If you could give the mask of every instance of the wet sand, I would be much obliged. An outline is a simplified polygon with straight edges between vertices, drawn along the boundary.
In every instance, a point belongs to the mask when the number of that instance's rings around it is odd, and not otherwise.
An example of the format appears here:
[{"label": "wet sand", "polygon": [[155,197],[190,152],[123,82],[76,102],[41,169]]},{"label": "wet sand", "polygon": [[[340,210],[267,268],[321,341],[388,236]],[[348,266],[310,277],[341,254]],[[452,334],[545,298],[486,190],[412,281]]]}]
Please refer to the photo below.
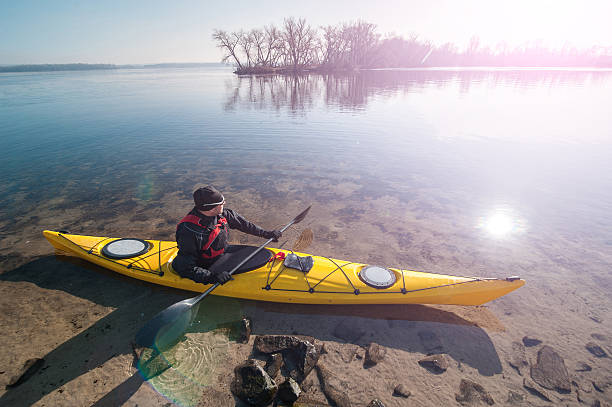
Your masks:
[{"label": "wet sand", "polygon": [[[521,406],[579,405],[576,388],[591,399],[612,404],[612,386],[599,393],[591,381],[612,380],[612,358],[595,358],[584,346],[594,341],[612,355],[612,326],[610,322],[612,245],[602,244],[595,237],[557,233],[553,226],[507,240],[488,238],[474,228],[470,217],[448,204],[429,198],[426,190],[405,203],[382,191],[357,202],[358,185],[349,181],[331,184],[326,181],[303,190],[294,189],[286,179],[271,180],[259,190],[225,187],[233,184],[221,175],[210,181],[225,191],[229,206],[267,229],[284,224],[311,202],[315,205],[303,225],[285,234],[289,247],[305,227],[313,229],[315,237],[307,252],[341,259],[449,274],[493,277],[522,276],[527,282],[526,286],[483,307],[421,306],[330,307],[276,304],[209,298],[200,313],[227,313],[228,320],[247,314],[253,321],[253,335],[294,333],[312,336],[325,344],[327,352],[320,360],[344,383],[353,406],[364,406],[377,397],[387,406],[419,405],[424,406],[459,405],[455,398],[462,378],[482,384],[498,405],[507,405],[510,391],[522,395]],[[105,206],[71,206],[60,200],[41,204],[35,216],[0,225],[7,233],[0,243],[1,264],[0,287],[0,324],[4,345],[0,353],[0,405],[95,406],[128,405],[164,406],[178,399],[182,405],[236,405],[229,388],[233,367],[251,355],[253,336],[248,345],[225,341],[195,327],[169,356],[174,366],[145,383],[138,372],[131,343],[137,330],[158,311],[193,294],[152,286],[81,263],[57,258],[40,233],[44,228],[67,229],[74,233],[173,240],[174,224],[191,206],[188,193],[164,190],[156,203],[120,198]],[[543,400],[525,390],[522,378],[529,377],[528,367],[519,372],[507,363],[516,356],[512,345],[526,336],[543,341],[541,346],[525,347],[526,359],[533,363],[542,344],[551,346],[560,354],[575,385],[570,395],[548,390],[552,403]],[[450,368],[438,376],[419,366],[417,361],[437,347],[450,357]],[[32,378],[15,388],[4,388],[28,359],[44,357],[45,365]],[[368,370],[356,356],[372,341],[388,349],[384,360]],[[343,322],[364,331],[360,339],[348,342],[335,336],[333,331]],[[316,375],[311,373],[309,395],[324,403]],[[394,386],[402,383],[413,393],[407,400],[392,395]],[[259,239],[233,232],[234,243],[258,244]],[[576,371],[583,362],[592,367],[591,372]]]}]

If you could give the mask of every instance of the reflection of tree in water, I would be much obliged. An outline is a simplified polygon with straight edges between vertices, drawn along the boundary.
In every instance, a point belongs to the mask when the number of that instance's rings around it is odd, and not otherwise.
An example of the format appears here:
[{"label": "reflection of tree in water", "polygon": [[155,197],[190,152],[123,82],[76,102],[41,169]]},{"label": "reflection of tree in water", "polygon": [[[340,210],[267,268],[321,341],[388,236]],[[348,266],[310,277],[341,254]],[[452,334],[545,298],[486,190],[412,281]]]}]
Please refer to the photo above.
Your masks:
[{"label": "reflection of tree in water", "polygon": [[566,84],[582,84],[601,81],[610,73],[601,71],[541,70],[504,69],[499,70],[364,70],[350,74],[320,74],[239,76],[227,82],[228,94],[225,110],[243,109],[270,110],[280,111],[286,109],[294,113],[309,111],[320,101],[325,105],[355,110],[363,109],[372,97],[383,98],[408,93],[417,93],[428,87],[456,86],[461,93],[468,92],[473,85],[485,84],[490,87],[498,86],[516,88],[554,87]]}]

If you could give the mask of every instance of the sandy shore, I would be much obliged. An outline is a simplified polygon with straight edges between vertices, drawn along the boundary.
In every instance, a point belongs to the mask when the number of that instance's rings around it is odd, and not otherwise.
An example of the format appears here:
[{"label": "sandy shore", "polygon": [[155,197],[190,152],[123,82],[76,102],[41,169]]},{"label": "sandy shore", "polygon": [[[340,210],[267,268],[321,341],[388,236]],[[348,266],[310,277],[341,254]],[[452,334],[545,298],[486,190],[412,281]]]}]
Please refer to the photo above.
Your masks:
[{"label": "sandy shore", "polygon": [[[212,315],[223,315],[228,321],[247,314],[253,321],[253,336],[247,345],[213,337],[195,327],[168,357],[174,366],[146,382],[138,372],[131,343],[136,332],[153,314],[192,294],[153,286],[63,258],[57,258],[40,233],[44,229],[62,225],[75,233],[172,239],[174,221],[191,205],[184,197],[170,193],[157,206],[122,212],[120,202],[108,221],[87,220],[86,211],[67,209],[59,216],[52,202],[18,234],[7,235],[0,243],[2,273],[0,277],[0,326],[4,345],[0,351],[0,406],[97,406],[236,405],[229,389],[234,365],[250,357],[255,334],[307,334],[326,345],[322,362],[344,383],[353,406],[365,406],[375,397],[388,406],[428,406],[455,405],[462,378],[481,384],[498,405],[588,405],[595,402],[612,404],[612,385],[598,390],[591,383],[612,384],[612,358],[597,358],[584,347],[592,341],[612,355],[611,296],[612,245],[595,244],[594,237],[558,235],[551,241],[547,230],[509,242],[481,238],[464,227],[468,222],[459,212],[452,219],[440,217],[419,199],[404,204],[391,197],[372,198],[358,208],[343,205],[342,194],[351,195],[353,185],[336,185],[337,203],[317,202],[303,227],[312,228],[316,237],[308,252],[343,259],[450,274],[495,277],[519,275],[528,281],[525,287],[484,307],[424,306],[328,307],[269,304],[210,297],[201,311],[202,322]],[[563,358],[573,384],[569,395],[547,390],[551,403],[529,392],[522,384],[530,369],[515,370],[508,362],[517,358],[516,346],[525,336],[543,341],[540,345],[525,348],[525,360],[533,364],[542,345],[550,345]],[[287,190],[287,205],[257,204],[262,198],[253,192],[232,192],[226,192],[233,208],[266,227],[282,224],[304,208],[299,195]],[[448,355],[451,364],[445,373],[433,374],[416,363],[435,348]],[[44,358],[44,365],[33,377],[15,388],[4,388],[28,359]],[[367,370],[358,356],[370,342],[376,342],[388,350],[384,360]],[[339,324],[348,324],[364,332],[358,340],[348,342],[334,334]],[[315,401],[328,402],[319,390],[316,375],[311,374],[308,393]],[[396,384],[404,384],[412,393],[408,399],[392,396]],[[257,244],[257,239],[234,234],[235,242]],[[297,238],[299,229],[286,234],[289,240]],[[586,362],[592,371],[579,371]],[[367,242],[354,236],[370,236]],[[384,209],[394,205],[395,213]]]}]

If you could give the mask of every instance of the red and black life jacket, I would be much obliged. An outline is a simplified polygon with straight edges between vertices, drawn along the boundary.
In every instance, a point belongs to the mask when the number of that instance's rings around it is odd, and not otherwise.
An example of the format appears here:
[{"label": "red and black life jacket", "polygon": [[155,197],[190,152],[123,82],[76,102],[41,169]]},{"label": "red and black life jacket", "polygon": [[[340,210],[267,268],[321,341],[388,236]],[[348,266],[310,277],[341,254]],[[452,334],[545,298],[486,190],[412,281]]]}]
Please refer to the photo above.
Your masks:
[{"label": "red and black life jacket", "polygon": [[[205,226],[200,223],[201,218],[192,214],[188,214],[180,221],[177,227],[186,222],[194,224],[207,229],[210,231],[208,241],[204,243],[200,250],[201,257],[208,260],[215,258],[223,254],[229,237],[227,221],[225,217],[220,216],[217,224],[213,227]],[[221,236],[218,240],[219,234]]]}]

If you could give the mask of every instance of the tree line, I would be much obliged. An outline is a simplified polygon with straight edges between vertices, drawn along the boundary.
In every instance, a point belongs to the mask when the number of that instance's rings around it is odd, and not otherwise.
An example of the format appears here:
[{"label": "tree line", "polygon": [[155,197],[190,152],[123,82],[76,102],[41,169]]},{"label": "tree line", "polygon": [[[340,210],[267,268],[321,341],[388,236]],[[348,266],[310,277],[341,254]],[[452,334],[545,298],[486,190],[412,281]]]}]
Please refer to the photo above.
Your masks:
[{"label": "tree line", "polygon": [[294,71],[343,71],[364,68],[400,68],[458,66],[489,66],[550,67],[575,66],[612,67],[612,47],[594,47],[584,50],[568,47],[552,50],[537,42],[514,48],[502,43],[493,48],[481,45],[477,37],[473,37],[466,49],[462,50],[452,43],[446,43],[438,46],[415,35],[405,38],[397,35],[381,36],[377,31],[376,25],[363,21],[349,22],[315,28],[302,18],[285,18],[281,27],[270,25],[249,30],[229,31],[214,29],[212,37],[216,44],[224,53],[222,61],[234,64],[238,74]]}]

